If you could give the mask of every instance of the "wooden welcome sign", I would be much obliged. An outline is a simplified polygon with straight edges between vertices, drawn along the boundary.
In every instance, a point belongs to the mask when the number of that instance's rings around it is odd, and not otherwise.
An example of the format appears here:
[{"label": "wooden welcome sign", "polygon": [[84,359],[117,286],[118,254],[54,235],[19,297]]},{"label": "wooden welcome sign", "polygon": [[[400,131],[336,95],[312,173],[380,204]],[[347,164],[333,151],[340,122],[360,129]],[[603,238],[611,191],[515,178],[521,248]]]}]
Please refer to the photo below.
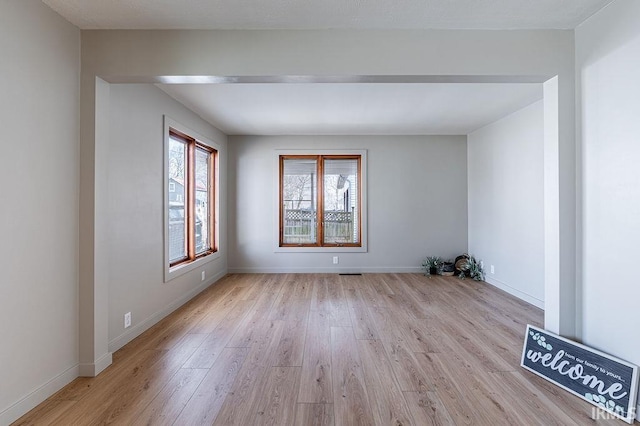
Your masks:
[{"label": "wooden welcome sign", "polygon": [[629,423],[633,423],[635,417],[638,382],[638,367],[595,350],[530,325],[528,325],[522,355],[521,366],[551,382],[605,410]]}]

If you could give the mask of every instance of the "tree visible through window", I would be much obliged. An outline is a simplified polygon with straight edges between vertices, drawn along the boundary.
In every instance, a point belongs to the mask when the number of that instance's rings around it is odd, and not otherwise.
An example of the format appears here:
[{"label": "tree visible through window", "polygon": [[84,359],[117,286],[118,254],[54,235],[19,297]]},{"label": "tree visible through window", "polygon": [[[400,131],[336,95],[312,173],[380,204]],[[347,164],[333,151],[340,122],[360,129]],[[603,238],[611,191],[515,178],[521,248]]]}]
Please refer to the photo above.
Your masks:
[{"label": "tree visible through window", "polygon": [[361,247],[361,155],[282,155],[280,161],[280,247],[287,247],[344,247]]},{"label": "tree visible through window", "polygon": [[168,241],[169,263],[171,267],[194,260],[212,253],[216,251],[215,241],[215,184],[217,151],[201,142],[183,133],[171,128],[169,132],[168,161]]}]

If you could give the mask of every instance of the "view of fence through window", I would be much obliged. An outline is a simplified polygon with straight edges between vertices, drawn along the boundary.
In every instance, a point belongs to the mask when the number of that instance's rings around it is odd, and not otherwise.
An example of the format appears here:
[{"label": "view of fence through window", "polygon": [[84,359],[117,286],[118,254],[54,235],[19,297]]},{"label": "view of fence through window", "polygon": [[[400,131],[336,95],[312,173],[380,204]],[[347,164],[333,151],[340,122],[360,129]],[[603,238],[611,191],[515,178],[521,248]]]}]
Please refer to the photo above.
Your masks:
[{"label": "view of fence through window", "polygon": [[353,225],[358,223],[358,190],[357,183],[358,159],[325,159],[324,164],[324,223],[323,242],[339,244],[359,242],[358,227]]},{"label": "view of fence through window", "polygon": [[317,228],[317,159],[296,158],[296,159],[284,159],[282,187],[284,223],[283,243],[288,244],[315,244],[317,240],[316,232]]},{"label": "view of fence through window", "polygon": [[[345,158],[337,156],[313,156],[307,157],[294,156],[281,158],[281,192],[282,196],[281,219],[281,245],[351,245],[360,243],[359,226],[360,220],[358,187],[360,158],[356,156]],[[318,212],[321,208],[322,226],[318,226]],[[322,242],[318,244],[319,234],[322,234]]]}]

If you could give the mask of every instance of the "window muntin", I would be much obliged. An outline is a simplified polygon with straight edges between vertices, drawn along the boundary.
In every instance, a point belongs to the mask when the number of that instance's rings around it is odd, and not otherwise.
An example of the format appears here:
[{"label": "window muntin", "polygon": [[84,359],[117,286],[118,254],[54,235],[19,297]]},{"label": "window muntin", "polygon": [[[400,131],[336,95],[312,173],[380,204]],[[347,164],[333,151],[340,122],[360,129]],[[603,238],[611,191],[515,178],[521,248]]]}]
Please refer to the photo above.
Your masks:
[{"label": "window muntin", "polygon": [[215,170],[217,162],[217,151],[193,138],[173,128],[169,128],[168,167],[168,261],[170,267],[180,266],[213,253],[217,251],[215,229]]},{"label": "window muntin", "polygon": [[362,247],[361,234],[362,230],[361,219],[361,155],[280,155],[280,193],[279,247]]}]

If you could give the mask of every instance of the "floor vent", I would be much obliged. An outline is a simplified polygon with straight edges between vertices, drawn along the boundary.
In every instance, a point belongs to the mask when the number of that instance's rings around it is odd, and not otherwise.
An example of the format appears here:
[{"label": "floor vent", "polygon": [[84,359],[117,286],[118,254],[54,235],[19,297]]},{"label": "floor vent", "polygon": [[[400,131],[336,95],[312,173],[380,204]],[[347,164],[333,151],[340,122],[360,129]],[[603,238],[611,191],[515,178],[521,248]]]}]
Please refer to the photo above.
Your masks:
[{"label": "floor vent", "polygon": [[361,273],[339,273],[339,275],[348,276],[360,276],[363,274]]}]

